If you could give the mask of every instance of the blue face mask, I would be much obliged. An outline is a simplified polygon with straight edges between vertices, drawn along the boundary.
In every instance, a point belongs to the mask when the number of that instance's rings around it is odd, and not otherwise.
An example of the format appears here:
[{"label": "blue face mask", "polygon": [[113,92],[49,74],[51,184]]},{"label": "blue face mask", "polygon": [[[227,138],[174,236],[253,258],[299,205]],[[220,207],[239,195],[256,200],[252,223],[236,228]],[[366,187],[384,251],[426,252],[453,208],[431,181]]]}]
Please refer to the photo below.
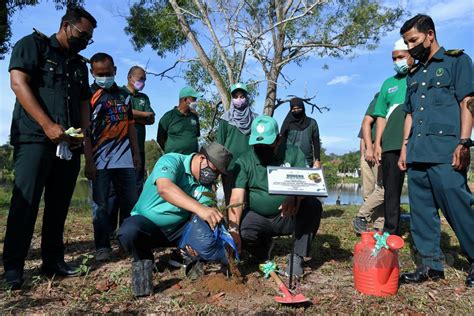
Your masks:
[{"label": "blue face mask", "polygon": [[408,73],[408,68],[407,59],[404,59],[397,61],[393,63],[394,67],[394,69],[398,74],[403,75]]},{"label": "blue face mask", "polygon": [[111,88],[114,83],[114,76],[109,76],[111,77],[95,77],[95,83],[100,87],[104,89],[108,89]]}]

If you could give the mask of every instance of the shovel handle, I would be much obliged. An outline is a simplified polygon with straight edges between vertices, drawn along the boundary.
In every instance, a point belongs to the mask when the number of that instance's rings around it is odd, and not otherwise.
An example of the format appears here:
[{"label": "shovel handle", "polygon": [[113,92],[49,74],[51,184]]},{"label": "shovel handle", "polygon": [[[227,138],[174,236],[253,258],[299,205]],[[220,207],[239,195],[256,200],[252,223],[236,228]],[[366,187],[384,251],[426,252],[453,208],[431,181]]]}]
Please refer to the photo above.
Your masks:
[{"label": "shovel handle", "polygon": [[280,287],[282,283],[283,285],[283,282],[277,274],[273,271],[272,272],[271,270],[270,275],[275,282],[276,282],[279,287]]}]

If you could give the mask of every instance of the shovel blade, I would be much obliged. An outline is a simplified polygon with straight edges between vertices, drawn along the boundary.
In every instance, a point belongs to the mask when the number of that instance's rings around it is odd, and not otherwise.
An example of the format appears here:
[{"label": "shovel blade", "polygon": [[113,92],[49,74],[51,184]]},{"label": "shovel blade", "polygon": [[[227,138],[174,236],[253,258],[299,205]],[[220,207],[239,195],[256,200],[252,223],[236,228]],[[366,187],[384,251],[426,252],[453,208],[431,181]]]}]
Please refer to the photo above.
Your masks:
[{"label": "shovel blade", "polygon": [[309,302],[309,299],[305,297],[305,296],[301,294],[296,294],[298,295],[286,296],[282,297],[278,296],[275,296],[275,301],[282,304],[295,304]]}]

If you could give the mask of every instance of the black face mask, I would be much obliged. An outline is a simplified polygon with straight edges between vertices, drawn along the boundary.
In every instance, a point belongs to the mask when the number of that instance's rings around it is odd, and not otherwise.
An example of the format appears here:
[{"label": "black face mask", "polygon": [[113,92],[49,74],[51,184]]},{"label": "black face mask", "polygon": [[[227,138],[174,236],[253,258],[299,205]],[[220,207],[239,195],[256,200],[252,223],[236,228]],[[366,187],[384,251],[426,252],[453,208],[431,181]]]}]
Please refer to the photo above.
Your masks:
[{"label": "black face mask", "polygon": [[292,113],[294,117],[299,119],[299,118],[303,117],[304,113],[303,110],[298,110],[300,111],[293,111]]},{"label": "black face mask", "polygon": [[201,168],[200,172],[199,181],[202,185],[206,186],[210,185],[215,182],[218,176],[218,174],[208,166],[204,168]]},{"label": "black face mask", "polygon": [[253,148],[256,155],[260,161],[263,165],[267,165],[272,162],[274,154],[274,150],[273,147],[267,146],[254,146]]},{"label": "black face mask", "polygon": [[409,53],[414,59],[419,61],[421,62],[425,62],[427,59],[431,51],[431,46],[429,47],[424,47],[424,45],[423,44],[426,39],[426,36],[425,39],[421,43],[414,47],[410,49],[409,48]]},{"label": "black face mask", "polygon": [[88,44],[88,41],[80,38],[78,37],[72,36],[67,38],[68,43],[69,47],[69,51],[73,53],[78,53],[86,48]]}]

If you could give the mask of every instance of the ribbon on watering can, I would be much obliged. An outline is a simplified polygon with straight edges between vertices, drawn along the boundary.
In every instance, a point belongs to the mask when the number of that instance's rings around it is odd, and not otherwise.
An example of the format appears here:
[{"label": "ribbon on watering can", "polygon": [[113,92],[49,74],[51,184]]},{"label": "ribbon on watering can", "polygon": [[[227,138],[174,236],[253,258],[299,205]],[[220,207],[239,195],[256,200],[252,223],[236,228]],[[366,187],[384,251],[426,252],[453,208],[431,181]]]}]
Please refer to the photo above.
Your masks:
[{"label": "ribbon on watering can", "polygon": [[389,249],[389,247],[387,244],[387,238],[391,235],[387,232],[386,232],[382,235],[376,233],[374,234],[374,238],[376,241],[376,243],[371,255],[375,257],[375,255],[376,257],[382,248]]},{"label": "ribbon on watering can", "polygon": [[267,261],[266,263],[262,264],[259,265],[259,269],[264,273],[265,278],[268,278],[270,275],[270,273],[276,271],[277,267],[276,263],[272,261]]}]

